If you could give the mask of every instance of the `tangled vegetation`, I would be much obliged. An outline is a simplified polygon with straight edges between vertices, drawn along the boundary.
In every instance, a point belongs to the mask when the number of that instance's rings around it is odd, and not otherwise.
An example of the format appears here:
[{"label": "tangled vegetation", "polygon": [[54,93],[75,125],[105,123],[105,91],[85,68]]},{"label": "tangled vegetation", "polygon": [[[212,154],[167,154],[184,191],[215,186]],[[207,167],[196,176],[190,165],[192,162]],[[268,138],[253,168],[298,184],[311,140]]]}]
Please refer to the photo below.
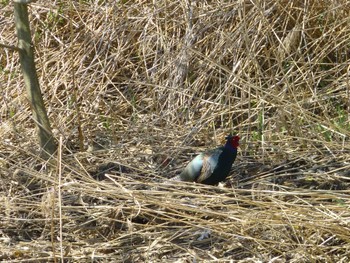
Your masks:
[{"label": "tangled vegetation", "polygon": [[[35,130],[26,96],[17,52],[4,48],[0,49],[0,78],[2,97],[0,108],[0,201],[0,260],[11,262],[170,262],[350,262],[350,214],[349,206],[350,156],[350,81],[349,76],[350,2],[345,0],[305,1],[268,0],[248,1],[57,1],[45,2],[40,0],[30,4],[29,10],[39,78],[49,116],[59,147],[58,157],[46,162],[40,159]],[[196,153],[222,144],[227,133],[238,133],[242,139],[238,156],[230,176],[223,186],[209,186],[192,183],[171,182],[167,179],[177,174]],[[0,44],[16,45],[12,2],[0,1]]]}]

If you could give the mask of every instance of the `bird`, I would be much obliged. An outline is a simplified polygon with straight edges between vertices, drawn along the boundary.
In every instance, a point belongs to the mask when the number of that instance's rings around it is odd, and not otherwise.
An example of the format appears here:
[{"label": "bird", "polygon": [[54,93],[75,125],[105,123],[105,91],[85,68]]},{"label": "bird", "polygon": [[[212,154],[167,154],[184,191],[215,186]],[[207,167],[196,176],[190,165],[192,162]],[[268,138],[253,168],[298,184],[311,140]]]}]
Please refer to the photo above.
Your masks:
[{"label": "bird", "polygon": [[237,135],[233,136],[229,134],[226,138],[226,143],[225,145],[215,149],[209,150],[198,155],[190,162],[188,164],[180,174],[170,179],[173,181],[183,181],[200,183],[210,185],[215,185],[225,180],[229,173],[234,162],[236,158],[240,137]]}]

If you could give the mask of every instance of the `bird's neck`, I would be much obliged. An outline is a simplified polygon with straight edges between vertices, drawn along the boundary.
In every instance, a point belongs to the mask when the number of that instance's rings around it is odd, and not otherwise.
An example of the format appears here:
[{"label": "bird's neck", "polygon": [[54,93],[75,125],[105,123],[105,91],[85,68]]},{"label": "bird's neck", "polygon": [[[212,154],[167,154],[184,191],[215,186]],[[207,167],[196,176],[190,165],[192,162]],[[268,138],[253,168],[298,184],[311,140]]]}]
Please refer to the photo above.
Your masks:
[{"label": "bird's neck", "polygon": [[237,148],[233,146],[232,146],[230,142],[226,142],[225,147],[225,148],[229,150],[230,152],[235,153],[237,152]]}]

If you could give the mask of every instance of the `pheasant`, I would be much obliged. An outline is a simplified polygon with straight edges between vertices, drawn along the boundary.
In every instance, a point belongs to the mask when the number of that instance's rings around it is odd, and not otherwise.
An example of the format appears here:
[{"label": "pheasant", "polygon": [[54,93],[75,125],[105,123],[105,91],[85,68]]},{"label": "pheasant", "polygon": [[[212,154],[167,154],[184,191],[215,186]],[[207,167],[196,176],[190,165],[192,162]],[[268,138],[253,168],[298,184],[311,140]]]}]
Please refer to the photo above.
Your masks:
[{"label": "pheasant", "polygon": [[232,165],[235,160],[237,153],[237,148],[239,145],[240,136],[232,136],[230,135],[226,137],[226,143],[224,146],[211,150],[205,152],[200,154],[193,159],[180,174],[172,178],[171,180],[180,181],[196,182],[210,185],[214,185],[224,180],[228,175],[230,171]]}]

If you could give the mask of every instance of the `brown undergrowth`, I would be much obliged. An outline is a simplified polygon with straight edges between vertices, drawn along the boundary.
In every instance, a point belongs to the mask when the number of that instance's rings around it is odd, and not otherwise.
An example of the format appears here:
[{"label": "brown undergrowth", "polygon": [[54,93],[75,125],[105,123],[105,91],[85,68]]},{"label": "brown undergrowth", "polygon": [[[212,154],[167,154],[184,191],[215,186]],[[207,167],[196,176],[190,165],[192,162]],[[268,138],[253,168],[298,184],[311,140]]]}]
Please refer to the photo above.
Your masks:
[{"label": "brown undergrowth", "polygon": [[[350,164],[349,129],[349,48],[350,30],[348,1],[277,1],[55,1],[49,4],[41,1],[32,2],[29,10],[39,78],[55,137],[62,140],[59,156],[46,163],[38,157],[38,148],[29,107],[27,103],[17,54],[8,49],[0,48],[0,79],[2,95],[0,133],[0,199],[0,259],[9,262],[86,262],[210,262],[349,262],[349,168]],[[230,177],[224,185],[216,186],[170,182],[166,179],[177,174],[196,153],[223,143],[223,138],[229,133],[238,133],[242,138],[240,150]],[[16,45],[11,2],[2,1],[0,44]]]}]

